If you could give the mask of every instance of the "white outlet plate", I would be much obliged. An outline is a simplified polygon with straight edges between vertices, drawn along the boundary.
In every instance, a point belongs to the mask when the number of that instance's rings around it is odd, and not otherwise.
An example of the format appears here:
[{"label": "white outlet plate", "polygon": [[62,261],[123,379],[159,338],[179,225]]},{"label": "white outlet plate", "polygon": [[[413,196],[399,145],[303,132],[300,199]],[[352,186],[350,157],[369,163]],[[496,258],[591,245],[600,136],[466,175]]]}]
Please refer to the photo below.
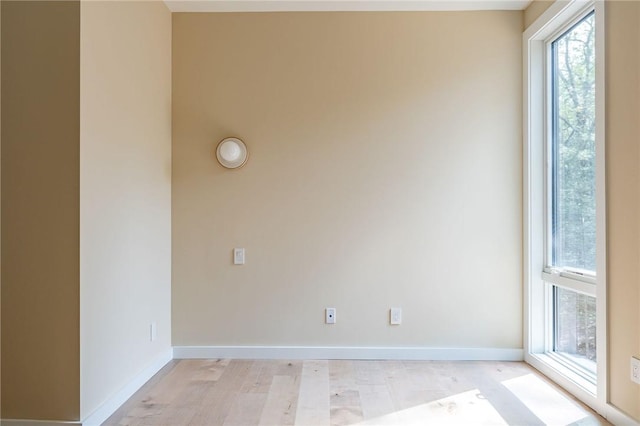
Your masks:
[{"label": "white outlet plate", "polygon": [[325,311],[325,323],[328,324],[335,324],[336,322],[336,308],[326,308]]},{"label": "white outlet plate", "polygon": [[402,310],[403,309],[395,307],[397,308],[391,308],[390,311],[390,324],[393,325],[400,325],[402,322]]},{"label": "white outlet plate", "polygon": [[640,358],[632,357],[631,358],[631,380],[636,383],[640,385]]},{"label": "white outlet plate", "polygon": [[245,249],[243,248],[234,248],[233,253],[233,260],[235,265],[244,265],[245,263]]},{"label": "white outlet plate", "polygon": [[157,326],[156,322],[152,322],[150,325],[150,341],[152,342],[156,340],[157,336]]}]

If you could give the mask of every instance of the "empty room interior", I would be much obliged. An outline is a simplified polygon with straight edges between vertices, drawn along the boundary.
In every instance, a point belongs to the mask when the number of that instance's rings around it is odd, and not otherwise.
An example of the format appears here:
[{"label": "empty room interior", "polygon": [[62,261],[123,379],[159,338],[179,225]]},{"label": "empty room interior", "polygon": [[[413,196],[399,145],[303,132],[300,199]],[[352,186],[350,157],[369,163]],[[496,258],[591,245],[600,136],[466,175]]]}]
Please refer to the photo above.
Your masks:
[{"label": "empty room interior", "polygon": [[331,0],[0,1],[1,77],[1,143],[0,422],[1,426],[285,424],[605,424],[640,424],[640,1]]}]

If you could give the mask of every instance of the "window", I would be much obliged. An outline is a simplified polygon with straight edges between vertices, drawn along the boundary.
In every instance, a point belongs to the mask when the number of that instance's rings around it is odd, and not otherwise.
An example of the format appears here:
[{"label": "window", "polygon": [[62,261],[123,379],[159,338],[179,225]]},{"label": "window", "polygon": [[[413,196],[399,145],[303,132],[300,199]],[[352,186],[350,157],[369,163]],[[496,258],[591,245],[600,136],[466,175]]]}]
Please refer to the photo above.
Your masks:
[{"label": "window", "polygon": [[552,236],[552,248],[551,265],[568,269],[585,270],[594,275],[596,270],[595,169],[595,82],[594,16],[592,12],[559,37],[550,42],[552,64],[551,68],[552,92],[551,106],[552,116],[551,158]]},{"label": "window", "polygon": [[606,406],[606,281],[604,167],[604,128],[603,3],[569,2],[555,2],[523,35],[525,59],[524,193],[525,257],[525,360],[564,387],[588,405],[601,412]]},{"label": "window", "polygon": [[596,373],[595,364],[597,358],[596,345],[596,299],[592,297],[558,286],[554,286],[554,351],[570,358],[576,368],[580,367],[594,374]]},{"label": "window", "polygon": [[584,278],[592,278],[587,283],[592,285],[596,274],[596,221],[595,78],[595,12],[591,12],[557,37],[552,38],[547,44],[551,59],[549,80],[551,95],[547,102],[550,113],[551,131],[547,146],[549,152],[547,196],[550,200],[550,209],[546,232],[549,250],[546,271],[563,272],[566,278],[561,287],[551,279],[552,293],[553,352],[564,357],[566,362],[578,371],[586,370],[585,378],[595,383],[596,365],[596,311],[595,288],[587,294],[580,293],[580,288],[571,285],[571,280],[579,280],[583,288]]}]

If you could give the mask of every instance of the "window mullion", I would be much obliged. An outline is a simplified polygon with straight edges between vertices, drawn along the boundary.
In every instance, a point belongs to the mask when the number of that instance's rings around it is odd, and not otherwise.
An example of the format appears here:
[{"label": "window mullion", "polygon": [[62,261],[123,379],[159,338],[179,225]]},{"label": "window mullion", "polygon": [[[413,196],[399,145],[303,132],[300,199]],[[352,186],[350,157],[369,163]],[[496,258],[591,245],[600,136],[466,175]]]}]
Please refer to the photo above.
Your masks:
[{"label": "window mullion", "polygon": [[545,282],[593,297],[596,297],[596,285],[593,283],[571,278],[557,274],[542,272],[541,279]]}]

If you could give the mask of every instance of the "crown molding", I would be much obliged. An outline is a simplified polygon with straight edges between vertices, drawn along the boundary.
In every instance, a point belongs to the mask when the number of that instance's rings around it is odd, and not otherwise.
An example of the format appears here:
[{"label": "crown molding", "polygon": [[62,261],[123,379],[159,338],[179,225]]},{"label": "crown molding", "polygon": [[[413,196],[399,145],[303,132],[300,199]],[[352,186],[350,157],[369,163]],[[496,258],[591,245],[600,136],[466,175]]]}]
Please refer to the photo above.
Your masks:
[{"label": "crown molding", "polygon": [[171,12],[319,12],[348,11],[466,11],[489,10],[523,10],[530,4],[531,0],[164,0]]}]

